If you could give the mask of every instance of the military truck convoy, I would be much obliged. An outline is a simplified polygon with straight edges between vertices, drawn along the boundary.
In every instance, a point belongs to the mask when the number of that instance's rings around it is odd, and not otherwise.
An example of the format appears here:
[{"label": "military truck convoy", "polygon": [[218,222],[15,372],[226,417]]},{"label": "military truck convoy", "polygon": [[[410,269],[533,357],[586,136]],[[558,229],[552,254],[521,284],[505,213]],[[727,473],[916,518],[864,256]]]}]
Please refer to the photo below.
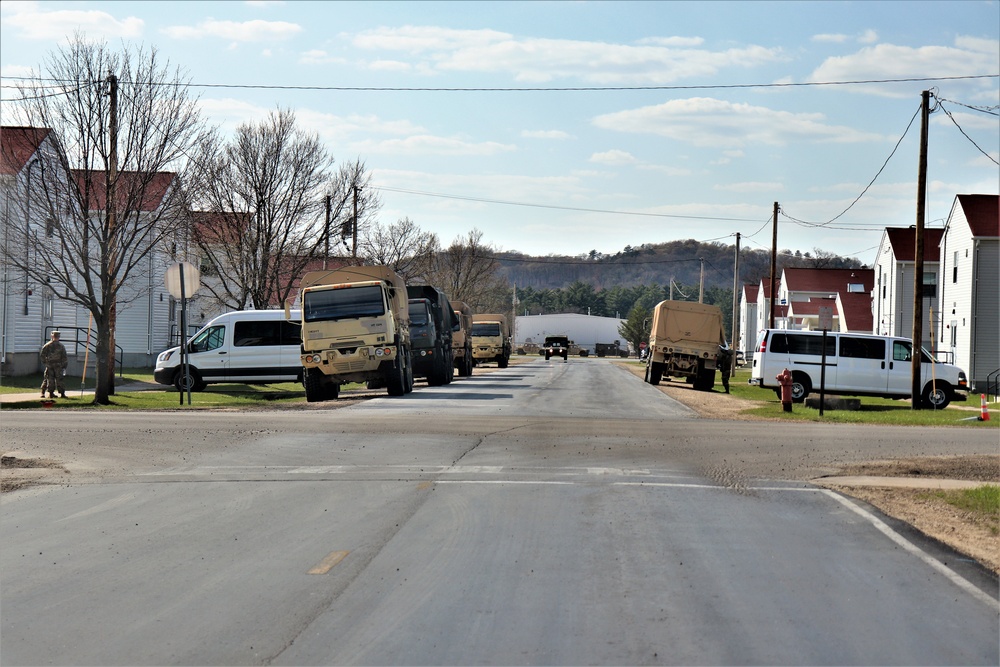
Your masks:
[{"label": "military truck convoy", "polygon": [[681,378],[690,383],[698,390],[711,391],[714,386],[720,349],[726,342],[721,309],[717,306],[690,302],[666,300],[659,303],[654,309],[645,377],[647,383],[657,385],[664,376]]},{"label": "military truck convoy", "polygon": [[413,374],[415,378],[426,378],[429,385],[438,386],[450,383],[454,379],[453,333],[460,323],[459,319],[444,292],[435,287],[424,285],[406,287],[409,298],[410,331]]}]

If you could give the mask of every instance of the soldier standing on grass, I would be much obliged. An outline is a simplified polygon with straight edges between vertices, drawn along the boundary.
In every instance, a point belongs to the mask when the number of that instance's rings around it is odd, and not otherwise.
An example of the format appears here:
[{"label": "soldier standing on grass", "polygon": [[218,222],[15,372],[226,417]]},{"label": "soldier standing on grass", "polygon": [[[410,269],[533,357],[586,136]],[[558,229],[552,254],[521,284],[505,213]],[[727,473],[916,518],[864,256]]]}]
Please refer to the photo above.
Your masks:
[{"label": "soldier standing on grass", "polygon": [[44,374],[41,389],[41,395],[43,399],[47,390],[50,398],[55,398],[55,391],[58,390],[61,398],[66,398],[63,374],[68,362],[66,349],[60,341],[60,333],[57,329],[51,332],[51,340],[42,347],[40,353],[40,358],[44,368]]},{"label": "soldier standing on grass", "polygon": [[718,366],[721,373],[725,393],[730,394],[730,386],[729,384],[731,372],[733,352],[727,347],[720,346],[720,351],[718,357]]}]

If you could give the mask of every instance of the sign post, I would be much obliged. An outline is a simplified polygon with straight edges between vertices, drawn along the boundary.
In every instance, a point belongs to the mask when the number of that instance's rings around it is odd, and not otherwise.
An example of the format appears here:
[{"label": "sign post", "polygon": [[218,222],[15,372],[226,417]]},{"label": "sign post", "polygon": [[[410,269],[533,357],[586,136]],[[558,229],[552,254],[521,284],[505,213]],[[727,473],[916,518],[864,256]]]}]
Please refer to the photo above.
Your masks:
[{"label": "sign post", "polygon": [[832,327],[832,318],[833,310],[832,306],[820,306],[818,310],[820,327],[823,331],[822,342],[821,370],[819,415],[824,416],[825,392],[826,349],[827,337],[827,333]]},{"label": "sign post", "polygon": [[[181,386],[187,388],[187,400],[189,407],[191,403],[191,382],[187,351],[187,297],[197,291],[200,284],[200,272],[193,264],[186,262],[179,262],[167,268],[164,284],[173,297],[181,300],[181,325],[180,348],[181,376],[184,380]],[[184,404],[184,391],[179,386],[180,406]]]}]

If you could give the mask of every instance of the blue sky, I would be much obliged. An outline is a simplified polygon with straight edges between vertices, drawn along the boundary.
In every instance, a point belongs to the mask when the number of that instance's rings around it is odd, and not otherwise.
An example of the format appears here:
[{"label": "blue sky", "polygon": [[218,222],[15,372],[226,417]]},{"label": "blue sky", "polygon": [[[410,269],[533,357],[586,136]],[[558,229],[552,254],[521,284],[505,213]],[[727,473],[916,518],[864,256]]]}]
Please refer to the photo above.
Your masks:
[{"label": "blue sky", "polygon": [[[927,225],[942,226],[957,193],[999,193],[1000,5],[997,1],[893,2],[20,2],[4,0],[0,7],[0,69],[5,87],[37,66],[76,29],[112,44],[125,40],[154,46],[197,85],[228,84],[193,88],[209,121],[229,130],[279,107],[294,109],[302,127],[318,133],[339,163],[363,159],[381,190],[383,224],[406,216],[447,243],[477,227],[496,248],[535,254],[613,253],[627,246],[690,238],[731,244],[739,231],[747,247],[770,248],[772,203],[780,202],[778,246],[805,252],[816,248],[872,262],[883,227],[915,224],[919,117],[875,183],[847,213],[823,226],[851,205],[881,169],[920,106],[920,91],[932,88],[944,107],[932,114],[929,135]],[[770,85],[984,75],[988,78],[853,85]],[[326,90],[287,90],[253,86],[303,86]],[[968,107],[991,107],[992,115]]]}]

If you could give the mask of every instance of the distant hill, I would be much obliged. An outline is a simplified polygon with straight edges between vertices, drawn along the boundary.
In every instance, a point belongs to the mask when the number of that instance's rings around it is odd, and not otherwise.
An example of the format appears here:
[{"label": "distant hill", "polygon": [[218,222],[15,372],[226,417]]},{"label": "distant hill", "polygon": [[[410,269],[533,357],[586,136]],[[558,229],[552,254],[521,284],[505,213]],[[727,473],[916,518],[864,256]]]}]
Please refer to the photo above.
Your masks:
[{"label": "distant hill", "polygon": [[[692,239],[661,244],[644,244],[637,247],[627,246],[621,251],[612,255],[604,255],[595,251],[583,256],[530,256],[517,253],[501,253],[497,256],[508,279],[519,288],[548,289],[562,289],[579,282],[586,283],[598,291],[619,287],[642,285],[668,285],[671,279],[680,284],[699,285],[703,259],[706,286],[732,289],[735,254],[735,246],[715,242],[706,244]],[[779,250],[777,261],[778,273],[785,267],[834,268],[864,268],[864,264],[855,258],[845,258],[817,249],[810,252]],[[740,264],[741,284],[753,284],[770,275],[770,251],[743,247],[741,251]]]}]

